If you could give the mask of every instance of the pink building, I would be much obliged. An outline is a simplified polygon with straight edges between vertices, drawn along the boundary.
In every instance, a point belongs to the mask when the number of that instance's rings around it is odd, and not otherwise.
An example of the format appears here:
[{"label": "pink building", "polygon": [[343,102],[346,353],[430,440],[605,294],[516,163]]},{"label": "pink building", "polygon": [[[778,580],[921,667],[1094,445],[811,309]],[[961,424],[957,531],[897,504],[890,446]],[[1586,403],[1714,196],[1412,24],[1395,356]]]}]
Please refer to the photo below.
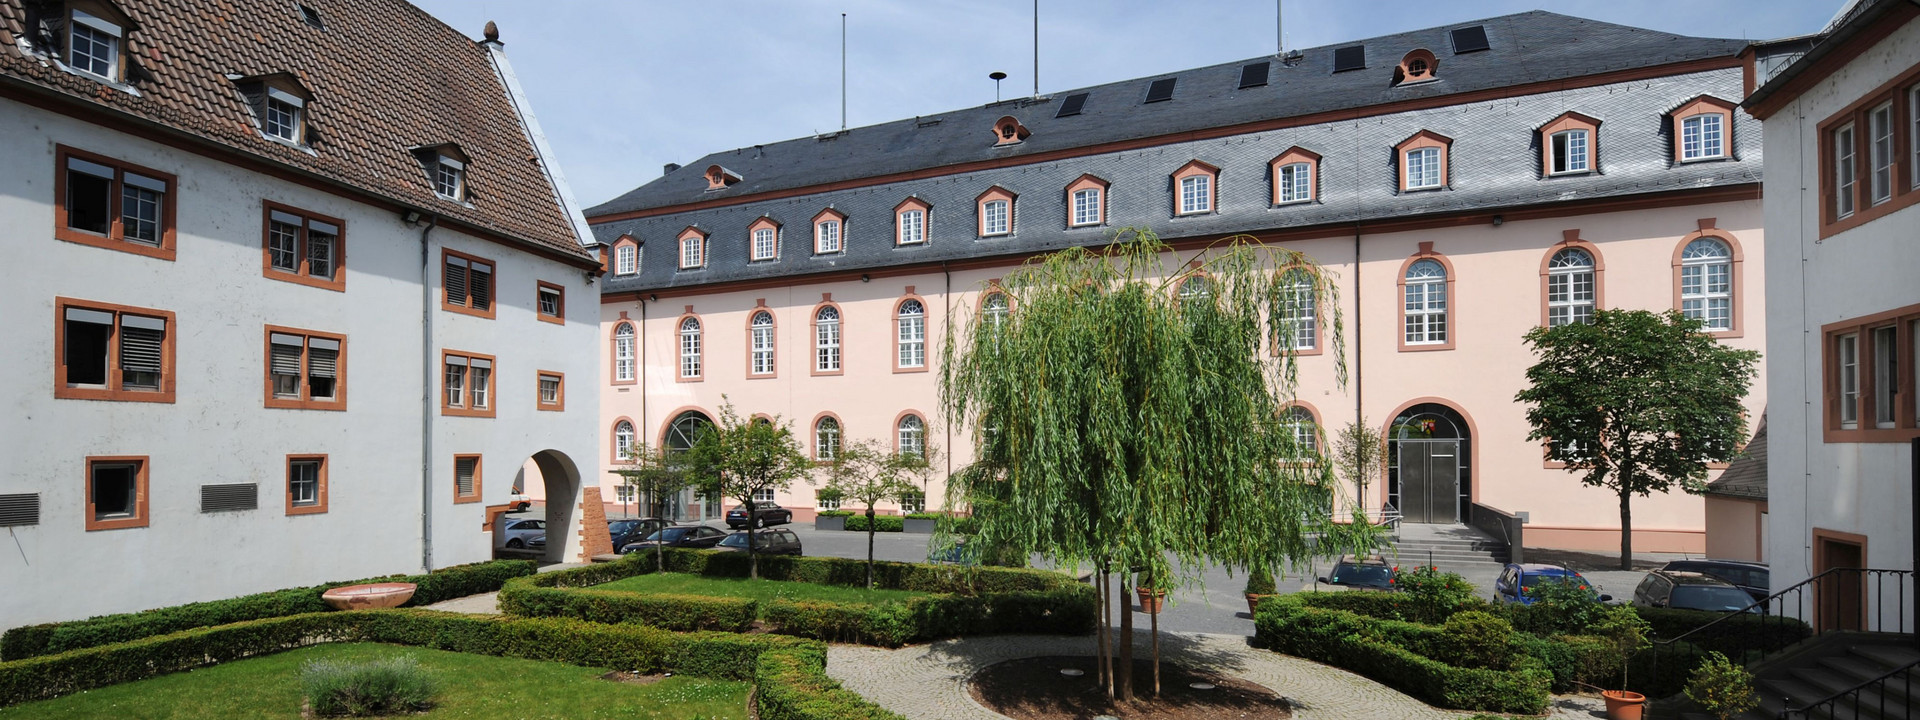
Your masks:
[{"label": "pink building", "polygon": [[[1400,511],[1411,522],[1463,522],[1479,507],[1526,514],[1528,546],[1617,549],[1619,530],[1615,498],[1544,462],[1514,397],[1532,360],[1520,336],[1541,324],[1579,321],[1596,308],[1681,309],[1739,348],[1764,346],[1759,125],[1732,109],[1741,95],[1740,41],[1683,37],[1536,11],[1025,99],[711,155],[587,212],[608,260],[600,310],[607,362],[600,386],[604,472],[632,441],[676,447],[726,399],[742,413],[780,416],[817,456],[848,438],[882,438],[900,448],[923,442],[943,449],[942,477],[968,462],[972,428],[950,426],[939,413],[939,352],[948,326],[994,306],[993,283],[1039,252],[1106,242],[1117,227],[1148,226],[1175,246],[1174,267],[1219,238],[1243,233],[1305,252],[1337,274],[1350,382],[1337,383],[1331,327],[1292,327],[1303,349],[1297,409],[1326,435],[1359,417],[1383,429],[1410,424],[1430,431],[1392,439],[1389,475],[1359,502]],[[1634,502],[1636,549],[1704,551],[1704,500],[1678,493]],[[806,520],[820,505],[809,485],[770,498]],[[719,507],[689,495],[672,504],[679,513],[712,516]],[[939,510],[944,487],[937,477],[926,489],[925,507]],[[1765,401],[1757,387],[1747,406],[1758,419]]]}]

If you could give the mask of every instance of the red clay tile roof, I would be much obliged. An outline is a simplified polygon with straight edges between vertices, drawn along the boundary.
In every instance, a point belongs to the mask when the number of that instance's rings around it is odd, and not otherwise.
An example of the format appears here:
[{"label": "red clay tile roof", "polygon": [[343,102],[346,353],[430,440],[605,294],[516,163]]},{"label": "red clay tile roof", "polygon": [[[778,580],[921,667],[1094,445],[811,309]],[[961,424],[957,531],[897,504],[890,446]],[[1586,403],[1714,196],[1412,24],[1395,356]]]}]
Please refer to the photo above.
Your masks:
[{"label": "red clay tile roof", "polygon": [[[450,220],[574,257],[593,257],[582,249],[485,48],[402,0],[300,0],[321,14],[325,29],[308,26],[294,2],[258,0],[118,0],[117,4],[139,27],[127,36],[127,53],[149,77],[133,81],[139,97],[64,71],[22,51],[17,41],[24,31],[24,0],[0,0],[0,90],[25,85],[101,105],[406,206],[421,208]],[[263,138],[228,75],[255,76],[290,71],[315,95],[307,106],[312,154]],[[409,147],[454,142],[468,155],[469,207],[439,198]]]}]

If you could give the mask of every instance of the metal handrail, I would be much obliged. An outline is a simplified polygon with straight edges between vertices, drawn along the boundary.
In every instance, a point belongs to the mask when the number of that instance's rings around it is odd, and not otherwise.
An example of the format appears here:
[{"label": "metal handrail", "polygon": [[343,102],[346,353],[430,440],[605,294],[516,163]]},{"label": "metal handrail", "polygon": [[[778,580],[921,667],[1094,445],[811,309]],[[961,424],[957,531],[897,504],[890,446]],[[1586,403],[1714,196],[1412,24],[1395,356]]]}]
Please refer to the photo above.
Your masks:
[{"label": "metal handrail", "polygon": [[[1913,698],[1913,671],[1920,668],[1920,659],[1872,679],[1868,680],[1847,689],[1799,708],[1785,707],[1777,714],[1777,720],[1788,720],[1794,717],[1814,717],[1815,708],[1827,708],[1826,716],[1831,717],[1835,715],[1834,710],[1840,708],[1843,699],[1850,697],[1852,702],[1853,717],[1858,717],[1861,708],[1860,695],[1869,689],[1888,686],[1895,675],[1904,676],[1903,695],[1909,698]],[[1877,707],[1877,716],[1887,718],[1887,695],[1882,691]],[[1904,703],[1906,717],[1913,717],[1915,707],[1910,703]]]}]

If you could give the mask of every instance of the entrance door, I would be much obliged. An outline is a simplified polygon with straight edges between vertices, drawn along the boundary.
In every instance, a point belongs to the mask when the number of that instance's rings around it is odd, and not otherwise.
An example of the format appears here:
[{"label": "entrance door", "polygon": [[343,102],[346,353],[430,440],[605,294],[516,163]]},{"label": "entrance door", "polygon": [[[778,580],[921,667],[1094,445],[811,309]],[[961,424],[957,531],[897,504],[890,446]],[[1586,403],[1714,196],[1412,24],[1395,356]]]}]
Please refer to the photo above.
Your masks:
[{"label": "entrance door", "polygon": [[1425,523],[1459,523],[1458,508],[1459,480],[1459,439],[1417,440],[1399,440],[1400,507],[1405,521]]},{"label": "entrance door", "polygon": [[1816,581],[1817,626],[1819,630],[1863,630],[1862,623],[1865,603],[1864,574],[1853,569],[1866,567],[1862,544],[1829,537],[1816,537],[1816,572],[1836,571]]}]

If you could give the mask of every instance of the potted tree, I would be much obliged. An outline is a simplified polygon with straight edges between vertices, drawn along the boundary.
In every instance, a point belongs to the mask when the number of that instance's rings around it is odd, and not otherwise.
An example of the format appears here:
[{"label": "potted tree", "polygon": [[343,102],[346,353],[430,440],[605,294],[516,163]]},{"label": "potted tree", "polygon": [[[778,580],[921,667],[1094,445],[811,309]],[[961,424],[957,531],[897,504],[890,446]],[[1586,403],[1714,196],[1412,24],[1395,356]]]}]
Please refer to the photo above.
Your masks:
[{"label": "potted tree", "polygon": [[1138,596],[1142,612],[1152,615],[1156,615],[1163,609],[1166,590],[1153,580],[1151,575],[1145,572],[1140,572],[1137,577],[1136,592]]},{"label": "potted tree", "polygon": [[1628,670],[1633,654],[1652,645],[1647,639],[1648,625],[1630,606],[1617,606],[1609,609],[1603,618],[1590,629],[1592,633],[1609,641],[1608,659],[1618,663],[1621,669],[1620,690],[1603,690],[1601,694],[1606,704],[1607,716],[1610,720],[1642,720],[1647,696],[1628,690]]},{"label": "potted tree", "polygon": [[1256,612],[1259,601],[1264,598],[1278,595],[1273,577],[1266,567],[1257,564],[1250,571],[1244,589],[1244,594],[1248,604],[1250,616]]}]

